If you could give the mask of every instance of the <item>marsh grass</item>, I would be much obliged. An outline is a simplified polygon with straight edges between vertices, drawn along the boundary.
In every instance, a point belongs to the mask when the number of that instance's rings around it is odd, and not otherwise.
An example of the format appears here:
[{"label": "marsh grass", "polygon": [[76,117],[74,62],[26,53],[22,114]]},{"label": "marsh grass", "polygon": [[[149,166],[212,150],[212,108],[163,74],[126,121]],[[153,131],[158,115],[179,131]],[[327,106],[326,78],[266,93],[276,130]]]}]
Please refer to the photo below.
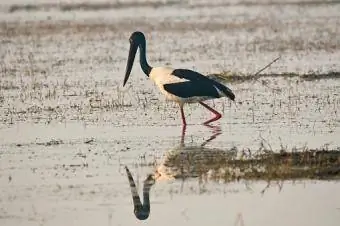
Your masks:
[{"label": "marsh grass", "polygon": [[[4,39],[3,43],[8,46],[1,62],[0,99],[1,112],[0,121],[7,123],[15,123],[19,121],[29,121],[50,123],[56,121],[78,120],[83,121],[97,122],[103,118],[107,121],[116,121],[116,112],[134,111],[146,115],[161,113],[161,119],[178,118],[178,110],[169,110],[169,105],[163,102],[156,89],[151,92],[140,87],[126,89],[121,87],[121,83],[117,83],[114,77],[110,78],[92,79],[92,73],[97,75],[97,70],[107,74],[125,64],[125,53],[114,55],[107,50],[112,44],[119,49],[126,45],[124,31],[130,32],[132,28],[139,27],[145,31],[152,30],[171,32],[176,30],[180,35],[193,30],[206,32],[207,30],[254,29],[261,27],[268,27],[268,22],[260,19],[252,19],[245,21],[231,21],[227,22],[211,21],[202,22],[192,21],[178,21],[170,22],[161,20],[151,22],[132,18],[131,21],[119,20],[115,23],[106,23],[102,21],[67,21],[56,19],[40,21],[1,21],[0,26],[0,36]],[[253,124],[278,120],[285,121],[287,117],[292,118],[308,113],[314,114],[313,120],[313,127],[317,128],[321,117],[325,125],[329,127],[329,131],[335,131],[337,124],[337,111],[339,104],[334,95],[329,90],[329,97],[324,96],[324,92],[315,93],[315,98],[310,96],[303,100],[303,93],[293,79],[299,82],[309,80],[323,80],[327,78],[339,79],[339,72],[299,74],[294,73],[247,75],[236,72],[223,72],[212,75],[215,79],[233,83],[232,87],[237,96],[237,104],[226,106],[223,101],[218,102],[217,107],[222,102],[223,112],[236,106],[238,111],[246,116],[242,119]],[[57,8],[61,10],[99,10],[112,7],[138,7],[138,5],[118,5],[122,3],[104,3],[95,4],[87,3],[54,3],[26,5],[12,5],[10,12],[25,10],[43,10],[50,8]],[[81,57],[71,54],[60,58],[59,53],[70,54],[64,49],[84,49],[90,51],[102,45],[106,48],[95,57]],[[311,41],[316,48],[320,40],[314,37],[303,42],[297,41],[293,36],[288,39],[288,47],[298,45],[298,49]],[[183,50],[180,39],[174,46],[173,55],[182,55]],[[248,84],[260,79],[261,85],[271,88],[268,90],[260,90]],[[331,29],[327,34],[331,37],[331,45],[337,46],[337,33]],[[235,43],[233,51],[241,52],[246,43]],[[159,1],[155,3],[141,3],[140,7],[155,4],[169,4]],[[151,44],[149,49],[156,48],[150,58],[160,51]],[[282,78],[287,78],[287,84],[280,84]],[[322,109],[331,109],[331,117]],[[83,71],[88,74],[81,77],[76,77]],[[303,108],[307,100],[312,106]],[[194,115],[195,111],[187,111],[188,116]],[[308,20],[314,26],[324,26]],[[314,105],[319,115],[312,112]],[[204,47],[204,52],[210,53],[208,47]],[[165,61],[165,56],[158,56],[164,59],[158,61]],[[255,40],[255,44],[264,44]],[[190,60],[196,60],[192,55]],[[292,119],[298,122],[300,118]],[[271,41],[264,38],[265,42]],[[288,89],[290,95],[286,95]],[[318,100],[315,104],[312,100]],[[152,109],[152,113],[146,111]]]},{"label": "marsh grass", "polygon": [[[94,121],[100,120],[100,114],[142,108],[144,111],[151,108],[155,108],[162,113],[161,117],[170,118],[169,104],[156,98],[157,94],[129,86],[122,88],[120,83],[113,80],[91,81],[71,80],[67,77],[53,79],[52,72],[39,67],[34,55],[23,57],[26,63],[23,73],[17,72],[13,75],[3,74],[0,83],[0,103],[2,114],[1,121],[12,124],[17,121],[32,120],[36,122],[46,122],[71,120]],[[288,116],[296,121],[306,111],[321,115],[325,124],[333,132],[338,123],[337,118],[338,114],[339,98],[330,90],[320,96],[316,93],[311,95],[300,89],[300,80],[315,78],[322,79],[332,78],[336,80],[339,76],[338,72],[317,75],[313,74],[299,75],[295,73],[287,73],[279,76],[288,86],[281,85],[282,81],[275,75],[268,74],[253,76],[249,76],[231,73],[216,75],[215,79],[220,79],[233,81],[243,85],[235,90],[238,94],[236,110],[246,112],[247,117],[253,124],[262,121],[284,119]],[[269,79],[260,82],[270,89],[259,91],[257,86],[251,86],[251,90],[245,85],[256,80],[262,76]],[[319,119],[314,121],[313,129],[319,123]],[[234,106],[230,102],[226,109],[230,109]],[[3,69],[11,66],[3,63]],[[4,69],[8,74],[10,70]],[[223,112],[225,107],[222,102]],[[193,112],[188,110],[189,115]],[[247,88],[243,90],[243,86]]]},{"label": "marsh grass", "polygon": [[21,52],[18,57],[18,61],[23,62],[13,75],[10,69],[12,64],[4,62],[1,65],[2,71],[0,83],[0,104],[2,113],[1,121],[5,123],[12,124],[18,121],[24,121],[31,120],[35,122],[45,121],[47,124],[54,120],[59,121],[63,121],[68,119],[75,120],[99,120],[99,118],[93,118],[93,113],[100,112],[109,112],[132,107],[130,99],[125,97],[129,94],[127,89],[121,89],[119,84],[115,82],[106,80],[102,81],[91,81],[88,83],[78,80],[71,81],[67,78],[54,78],[53,71],[47,70],[41,64],[34,54],[31,52],[27,55]]},{"label": "marsh grass", "polygon": [[168,154],[162,164],[166,168],[166,172],[172,177],[176,179],[194,177],[203,180],[207,178],[214,181],[224,181],[224,183],[241,180],[266,180],[264,181],[279,180],[312,179],[340,179],[340,149],[328,150],[327,146],[319,149],[308,149],[306,146],[300,149],[294,148],[289,151],[282,146],[281,150],[274,151],[262,144],[258,150],[243,149],[239,150],[235,147],[229,150],[207,149],[202,148],[184,149],[179,152],[173,152]]},{"label": "marsh grass", "polygon": [[293,78],[295,77],[301,80],[311,81],[323,79],[339,79],[340,77],[340,72],[335,71],[326,73],[321,73],[311,72],[313,73],[300,74],[292,72],[278,73],[270,73],[268,74],[264,73],[256,75],[250,74],[245,74],[229,71],[218,73],[209,75],[217,80],[224,82],[240,83],[242,82],[258,80],[260,78],[275,78],[279,77],[286,78]]},{"label": "marsh grass", "polygon": [[240,82],[237,85],[238,89],[234,91],[240,94],[235,103],[238,111],[244,111],[250,123],[254,124],[263,123],[286,123],[290,126],[298,131],[304,129],[311,131],[315,134],[318,130],[327,131],[331,133],[335,132],[339,124],[338,115],[338,110],[340,102],[339,96],[336,91],[336,85],[322,92],[324,84],[337,84],[338,79],[333,77],[328,79],[327,75],[318,76],[326,79],[306,81],[300,78],[300,75],[294,74],[293,76],[285,77],[271,77],[271,74],[267,79],[259,80],[262,83],[253,84],[257,79]]}]

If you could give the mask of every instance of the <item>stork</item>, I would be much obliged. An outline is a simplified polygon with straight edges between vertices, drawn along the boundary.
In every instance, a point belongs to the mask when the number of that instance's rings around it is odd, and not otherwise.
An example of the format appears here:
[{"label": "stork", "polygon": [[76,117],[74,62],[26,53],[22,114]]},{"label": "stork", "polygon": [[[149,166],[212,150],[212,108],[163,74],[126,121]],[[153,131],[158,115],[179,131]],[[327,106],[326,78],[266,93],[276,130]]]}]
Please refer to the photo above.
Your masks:
[{"label": "stork", "polygon": [[130,187],[134,206],[134,213],[137,219],[141,220],[145,220],[149,217],[150,211],[150,202],[149,195],[151,187],[155,184],[155,179],[152,174],[149,174],[145,180],[144,179],[143,192],[143,205],[138,194],[138,192],[132,176],[127,166],[125,166],[125,168],[129,182]]},{"label": "stork", "polygon": [[139,31],[134,31],[129,38],[130,44],[129,54],[126,67],[126,71],[123,85],[124,87],[128,80],[132,69],[136,53],[138,48],[140,53],[140,63],[142,71],[157,85],[162,94],[164,94],[167,100],[173,101],[178,103],[180,108],[183,126],[186,126],[186,121],[183,109],[183,105],[186,103],[199,103],[213,113],[215,117],[203,123],[206,125],[221,118],[221,114],[217,111],[206,104],[203,101],[217,98],[226,97],[234,101],[235,97],[234,93],[226,86],[195,71],[187,69],[175,69],[168,67],[151,67],[148,63],[146,56],[146,40],[144,34]]}]

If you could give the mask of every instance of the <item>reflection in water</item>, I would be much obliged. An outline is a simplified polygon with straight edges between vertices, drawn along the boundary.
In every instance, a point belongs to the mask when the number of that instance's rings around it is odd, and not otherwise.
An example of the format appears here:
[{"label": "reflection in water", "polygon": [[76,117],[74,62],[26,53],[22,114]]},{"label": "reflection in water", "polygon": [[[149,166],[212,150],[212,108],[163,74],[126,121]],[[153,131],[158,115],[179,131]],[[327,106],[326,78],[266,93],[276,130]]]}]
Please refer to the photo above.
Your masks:
[{"label": "reflection in water", "polygon": [[[125,166],[126,173],[128,178],[132,196],[134,207],[134,213],[137,219],[141,220],[145,220],[149,217],[150,211],[150,198],[149,200],[150,195],[149,195],[151,188],[155,183],[155,180],[160,174],[156,172],[155,175],[151,174],[147,175],[147,177],[144,181],[143,186],[143,203],[141,202],[136,185],[133,178],[131,173],[127,166]],[[214,132],[214,133],[209,139],[202,143],[201,147],[202,147],[214,139],[220,134],[221,134],[221,130],[220,127],[216,127],[205,125],[208,127],[212,128]],[[182,134],[181,141],[179,146],[180,150],[183,150],[184,146],[184,140],[186,128],[185,125],[182,130]]]},{"label": "reflection in water", "polygon": [[242,213],[238,213],[236,217],[236,220],[234,225],[236,226],[240,225],[238,226],[244,226],[245,225],[244,222]]},{"label": "reflection in water", "polygon": [[[134,213],[137,219],[142,220],[148,219],[150,212],[150,205],[149,194],[152,187],[156,181],[174,179],[182,179],[183,181],[179,192],[183,192],[184,180],[188,178],[197,178],[199,183],[199,193],[206,193],[205,182],[210,181],[216,181],[226,183],[237,180],[244,179],[246,187],[248,188],[248,182],[254,180],[264,180],[268,182],[267,186],[261,191],[262,195],[272,184],[277,184],[280,192],[285,180],[303,179],[307,178],[314,179],[329,179],[340,178],[340,150],[310,150],[306,149],[298,152],[294,151],[274,151],[261,144],[258,150],[238,150],[237,147],[227,149],[211,148],[206,146],[215,139],[222,133],[219,127],[209,126],[212,131],[212,135],[205,141],[198,145],[189,145],[185,144],[186,127],[183,127],[182,134],[179,145],[167,152],[161,163],[157,165],[154,174],[149,174],[144,181],[143,188],[143,203],[142,203],[132,176],[128,168],[125,167],[130,185],[134,207]],[[236,218],[234,226],[244,226],[244,220],[243,216],[240,212]]]},{"label": "reflection in water", "polygon": [[203,172],[203,167],[210,167],[212,163],[220,164],[219,159],[231,158],[236,154],[232,151],[226,152],[220,149],[214,148],[210,148],[204,147],[209,143],[218,137],[222,133],[220,127],[216,126],[206,125],[206,127],[210,128],[212,132],[211,136],[199,145],[191,146],[187,146],[185,143],[186,127],[183,127],[182,132],[181,140],[179,145],[173,148],[169,151],[167,153],[161,164],[157,168],[155,174],[156,180],[179,179],[179,178],[184,179],[190,177],[199,177]]},{"label": "reflection in water", "polygon": [[140,197],[139,197],[136,185],[135,186],[134,180],[127,166],[125,166],[125,167],[131,190],[134,207],[134,213],[137,219],[141,220],[145,220],[149,217],[150,211],[150,205],[149,194],[151,187],[155,184],[155,180],[152,174],[149,174],[145,180],[144,179],[143,190],[143,203],[141,203]]},{"label": "reflection in water", "polygon": [[257,150],[251,150],[247,149],[239,150],[235,147],[227,149],[209,148],[204,146],[215,139],[221,132],[220,128],[210,126],[214,132],[211,137],[200,145],[196,146],[186,146],[184,141],[186,127],[183,128],[180,145],[167,152],[166,156],[158,166],[155,173],[155,179],[160,180],[194,178],[198,178],[205,181],[209,180],[227,182],[243,179],[248,180],[264,180],[269,181],[273,180],[310,179],[335,179],[340,178],[340,150],[315,149],[311,150],[306,148],[300,151],[277,150],[273,150],[262,143]]},{"label": "reflection in water", "polygon": [[[208,124],[204,124],[206,127],[211,129],[213,134],[212,134],[210,138],[204,141],[200,146],[202,147],[204,146],[213,140],[219,135],[222,134],[222,131],[220,126],[213,126]],[[184,147],[185,146],[184,142],[186,131],[186,126],[185,124],[182,128],[181,138],[180,147]]]}]

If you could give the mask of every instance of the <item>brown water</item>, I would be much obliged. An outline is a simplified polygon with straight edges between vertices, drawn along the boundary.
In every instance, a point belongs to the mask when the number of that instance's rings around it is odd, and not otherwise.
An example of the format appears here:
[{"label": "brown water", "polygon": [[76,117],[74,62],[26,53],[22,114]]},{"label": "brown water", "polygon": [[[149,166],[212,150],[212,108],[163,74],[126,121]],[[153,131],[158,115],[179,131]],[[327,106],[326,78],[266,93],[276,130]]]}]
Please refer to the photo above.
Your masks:
[{"label": "brown water", "polygon": [[[139,222],[134,216],[131,194],[124,167],[128,166],[141,192],[144,178],[159,167],[167,153],[180,150],[182,129],[178,105],[166,102],[152,82],[142,74],[136,63],[127,87],[122,87],[130,33],[138,29],[146,33],[148,58],[152,66],[168,66],[193,69],[208,74],[231,71],[239,75],[251,75],[277,57],[282,57],[263,73],[269,74],[292,73],[305,76],[267,76],[226,83],[237,94],[235,103],[222,99],[206,102],[224,115],[216,124],[220,134],[204,146],[207,150],[258,150],[261,145],[276,152],[283,148],[287,150],[320,149],[339,150],[340,142],[339,94],[340,86],[339,75],[330,72],[339,72],[340,4],[336,1],[229,1],[145,2],[140,1],[113,3],[98,1],[68,4],[63,1],[59,4],[43,1],[16,0],[0,4],[1,63],[0,98],[0,225],[130,225]],[[266,182],[241,180],[228,183],[191,178],[184,180],[157,180],[151,191],[151,214],[144,224],[155,225],[337,225],[340,219],[340,205],[339,184],[337,180],[310,180],[304,179]],[[216,133],[216,129],[200,125],[212,116],[198,104],[184,106],[188,124],[184,144],[195,149]]]}]

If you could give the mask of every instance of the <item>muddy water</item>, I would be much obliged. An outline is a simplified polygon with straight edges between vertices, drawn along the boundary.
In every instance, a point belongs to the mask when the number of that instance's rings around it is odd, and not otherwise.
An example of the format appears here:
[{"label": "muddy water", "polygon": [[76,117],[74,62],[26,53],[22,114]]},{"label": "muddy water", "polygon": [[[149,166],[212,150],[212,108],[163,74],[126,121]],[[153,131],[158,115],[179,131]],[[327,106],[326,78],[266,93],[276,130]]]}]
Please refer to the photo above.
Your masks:
[{"label": "muddy water", "polygon": [[[205,150],[224,152],[247,150],[256,151],[262,147],[277,152],[281,149],[290,150],[320,149],[339,150],[339,114],[339,75],[329,73],[339,71],[340,4],[335,1],[278,1],[272,2],[212,1],[178,2],[154,1],[150,3],[123,1],[119,4],[96,1],[84,4],[61,2],[53,5],[48,1],[15,1],[0,4],[1,67],[0,94],[0,225],[127,225],[142,223],[134,217],[131,193],[124,166],[128,166],[141,194],[144,179],[161,166],[167,153],[183,151],[181,121],[177,105],[166,102],[155,87],[143,74],[136,63],[126,89],[122,87],[130,33],[136,29],[144,31],[147,37],[149,64],[156,66],[163,65],[193,69],[207,74],[231,71],[239,75],[250,75],[280,55],[281,59],[263,73],[296,73],[303,76],[270,76],[226,83],[237,94],[235,103],[222,99],[206,102],[224,115],[211,129],[200,124],[212,116],[198,104],[185,106],[188,124],[184,138],[185,146],[200,152],[203,143]],[[224,182],[194,178],[183,180],[158,177],[150,192],[151,212],[145,223],[151,225],[296,225],[338,225],[340,218],[340,204],[338,180],[311,180],[303,179],[266,182],[262,180]]]}]

